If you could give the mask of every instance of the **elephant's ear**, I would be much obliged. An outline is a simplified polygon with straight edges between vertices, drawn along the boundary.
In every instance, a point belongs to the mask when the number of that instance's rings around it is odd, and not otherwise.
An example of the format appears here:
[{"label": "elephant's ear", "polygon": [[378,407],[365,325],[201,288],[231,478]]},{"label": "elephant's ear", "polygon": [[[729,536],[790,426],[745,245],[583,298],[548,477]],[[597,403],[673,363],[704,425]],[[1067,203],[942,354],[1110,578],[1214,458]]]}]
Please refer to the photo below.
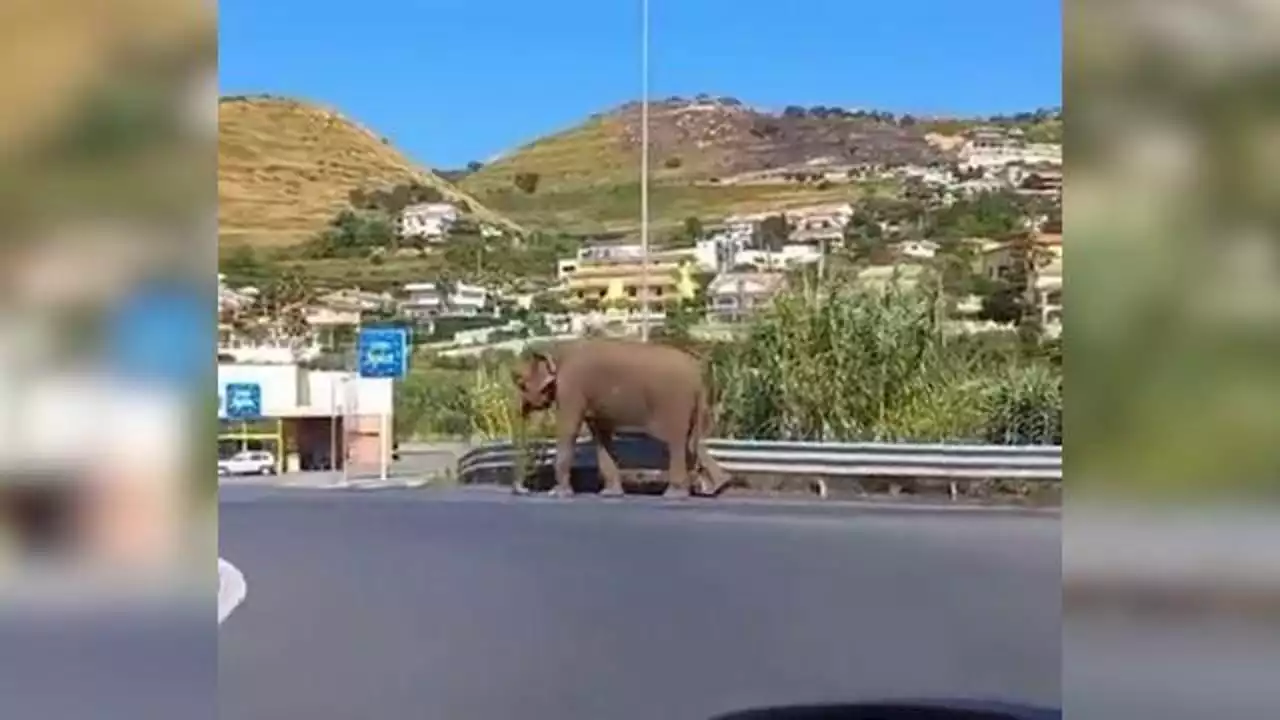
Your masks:
[{"label": "elephant's ear", "polygon": [[540,380],[540,390],[545,390],[555,383],[557,369],[554,359],[545,353],[538,352],[533,354],[531,359],[535,367],[539,368]]}]

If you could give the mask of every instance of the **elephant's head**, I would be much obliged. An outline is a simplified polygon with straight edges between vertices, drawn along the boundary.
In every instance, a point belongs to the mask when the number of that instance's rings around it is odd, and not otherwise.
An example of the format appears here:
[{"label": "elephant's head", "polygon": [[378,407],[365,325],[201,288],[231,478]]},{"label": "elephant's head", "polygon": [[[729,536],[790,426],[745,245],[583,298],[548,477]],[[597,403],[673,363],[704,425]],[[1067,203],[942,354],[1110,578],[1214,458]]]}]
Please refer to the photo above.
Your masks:
[{"label": "elephant's head", "polygon": [[541,353],[534,353],[512,372],[512,379],[517,389],[521,403],[521,415],[526,418],[531,412],[546,409],[554,403],[556,384],[556,366],[554,360],[548,355]]}]

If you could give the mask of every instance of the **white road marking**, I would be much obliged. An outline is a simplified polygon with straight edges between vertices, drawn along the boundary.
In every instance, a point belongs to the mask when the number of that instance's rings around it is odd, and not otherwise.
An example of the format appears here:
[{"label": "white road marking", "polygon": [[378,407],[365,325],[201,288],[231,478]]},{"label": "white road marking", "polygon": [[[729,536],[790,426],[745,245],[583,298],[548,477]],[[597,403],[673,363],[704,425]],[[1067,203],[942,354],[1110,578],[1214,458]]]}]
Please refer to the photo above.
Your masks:
[{"label": "white road marking", "polygon": [[219,577],[218,606],[218,624],[222,624],[235,608],[243,602],[247,593],[247,583],[243,575],[235,566],[219,557],[218,563]]}]

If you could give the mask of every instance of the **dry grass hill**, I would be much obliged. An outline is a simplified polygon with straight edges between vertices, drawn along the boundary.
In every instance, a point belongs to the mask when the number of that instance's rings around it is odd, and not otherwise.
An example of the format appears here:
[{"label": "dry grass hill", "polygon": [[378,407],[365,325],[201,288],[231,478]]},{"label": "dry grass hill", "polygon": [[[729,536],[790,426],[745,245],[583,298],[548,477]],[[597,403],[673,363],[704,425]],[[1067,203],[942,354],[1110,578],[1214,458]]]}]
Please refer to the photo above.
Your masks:
[{"label": "dry grass hill", "polygon": [[347,205],[350,191],[413,181],[440,190],[447,198],[465,200],[473,218],[520,232],[522,228],[489,209],[427,169],[414,164],[383,139],[336,112],[315,105],[288,99],[261,96],[223,98],[219,105],[219,213],[220,247],[244,244],[276,247],[301,243],[323,228],[337,212]]},{"label": "dry grass hill", "polygon": [[[766,113],[729,98],[700,97],[691,101],[677,98],[651,104],[651,213],[656,225],[674,226],[691,214],[708,220],[735,213],[852,199],[885,189],[869,183],[848,181],[848,171],[858,165],[928,163],[947,160],[949,153],[939,148],[936,137],[960,132],[974,121],[924,121],[832,108],[788,108],[784,113]],[[568,229],[581,232],[633,230],[639,218],[640,108],[635,102],[596,116],[579,126],[532,142],[461,178],[459,185],[493,208],[530,227]],[[517,176],[537,174],[537,188],[531,193],[515,184]]]}]

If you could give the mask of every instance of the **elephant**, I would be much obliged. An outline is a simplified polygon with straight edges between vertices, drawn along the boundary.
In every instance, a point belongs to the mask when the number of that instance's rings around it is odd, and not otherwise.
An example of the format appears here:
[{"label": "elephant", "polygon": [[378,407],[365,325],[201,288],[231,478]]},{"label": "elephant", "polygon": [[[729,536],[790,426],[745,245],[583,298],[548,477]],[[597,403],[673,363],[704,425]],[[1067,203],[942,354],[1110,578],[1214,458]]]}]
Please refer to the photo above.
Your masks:
[{"label": "elephant", "polygon": [[[710,429],[710,409],[698,359],[674,347],[620,339],[591,338],[567,342],[549,350],[533,352],[511,375],[519,395],[521,417],[555,406],[556,419],[555,496],[571,496],[570,478],[575,442],[580,426],[585,422],[596,443],[599,469],[604,483],[603,496],[621,496],[623,492],[613,439],[619,428],[639,428],[668,447],[668,497],[719,496],[733,481],[707,451],[705,438]],[[695,489],[689,475],[700,476],[699,469],[710,475],[712,486],[706,492],[700,478]]]}]

